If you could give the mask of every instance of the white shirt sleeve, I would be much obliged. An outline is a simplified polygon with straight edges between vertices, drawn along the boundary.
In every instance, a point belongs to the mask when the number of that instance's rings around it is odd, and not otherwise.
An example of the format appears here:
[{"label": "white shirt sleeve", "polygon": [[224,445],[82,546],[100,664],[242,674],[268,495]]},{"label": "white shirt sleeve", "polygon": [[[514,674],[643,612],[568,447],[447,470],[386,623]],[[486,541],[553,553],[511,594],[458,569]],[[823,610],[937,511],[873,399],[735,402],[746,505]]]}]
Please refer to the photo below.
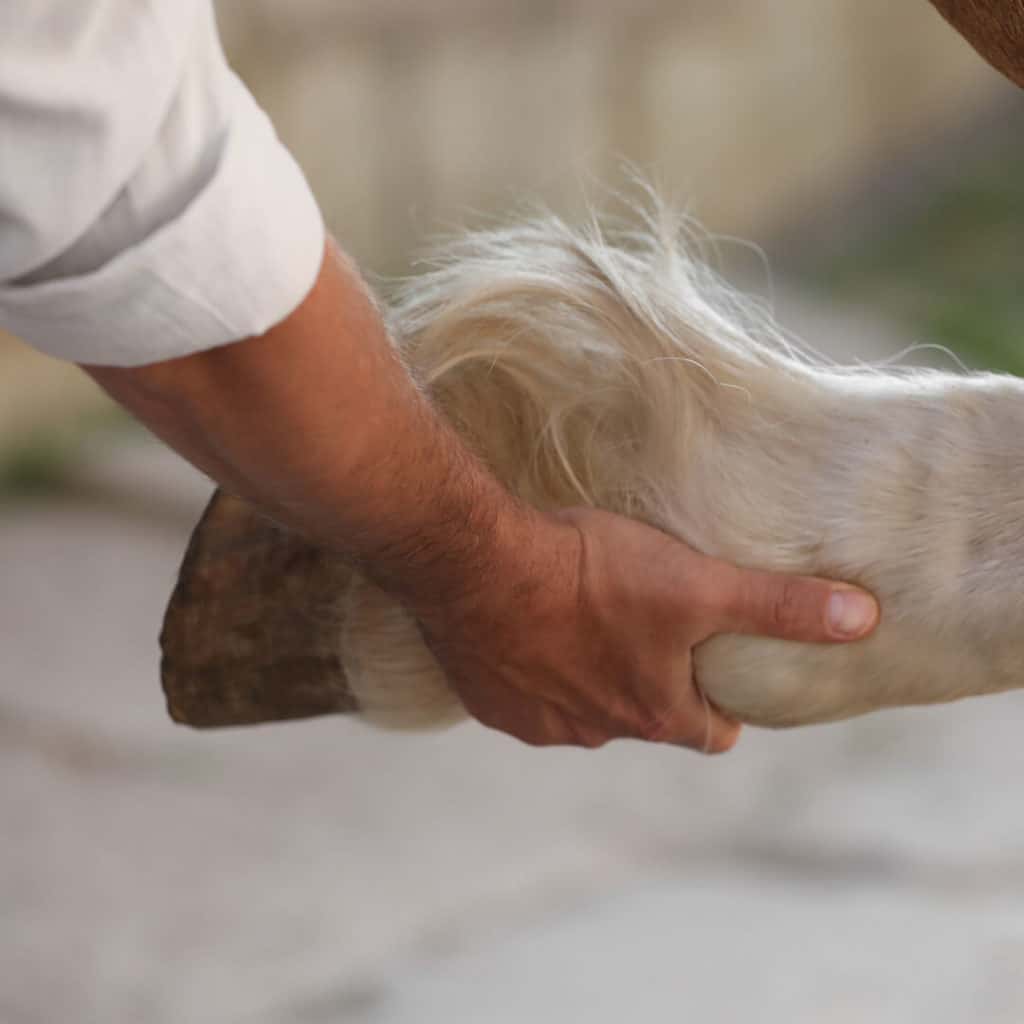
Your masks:
[{"label": "white shirt sleeve", "polygon": [[324,229],[318,207],[298,166],[277,138],[269,121],[224,59],[209,0],[0,0],[0,326],[53,356],[87,364],[133,366],[169,359],[262,333],[292,313],[313,285],[323,256]]}]

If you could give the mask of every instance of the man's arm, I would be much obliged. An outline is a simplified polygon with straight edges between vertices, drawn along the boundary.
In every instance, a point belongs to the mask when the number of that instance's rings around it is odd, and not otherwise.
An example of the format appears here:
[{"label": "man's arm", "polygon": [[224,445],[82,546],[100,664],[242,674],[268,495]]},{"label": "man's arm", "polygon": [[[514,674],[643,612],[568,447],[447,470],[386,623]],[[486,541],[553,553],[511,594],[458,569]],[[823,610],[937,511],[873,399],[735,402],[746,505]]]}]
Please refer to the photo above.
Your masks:
[{"label": "man's arm", "polygon": [[529,515],[473,459],[412,380],[388,338],[373,297],[354,268],[333,243],[328,243],[319,277],[307,299],[284,322],[263,335],[187,357],[136,368],[83,366],[107,391],[161,437],[228,490],[253,502],[280,522],[355,559],[367,574],[412,604],[446,601],[464,593],[470,580],[482,582],[492,569],[488,562],[510,535],[528,528]]},{"label": "man's arm", "polygon": [[368,575],[409,605],[469,710],[483,722],[534,744],[571,743],[593,746],[623,735],[728,750],[739,732],[736,725],[706,708],[691,679],[690,648],[716,632],[755,632],[806,641],[850,640],[872,629],[878,613],[872,600],[828,581],[745,572],[705,557],[651,528],[601,512],[580,509],[550,518],[513,500],[469,452],[412,381],[391,344],[370,293],[348,261],[330,244],[310,296],[285,321],[261,336],[190,356],[139,368],[85,367],[104,388],[172,446],[230,490],[256,503],[281,522],[350,556]]}]

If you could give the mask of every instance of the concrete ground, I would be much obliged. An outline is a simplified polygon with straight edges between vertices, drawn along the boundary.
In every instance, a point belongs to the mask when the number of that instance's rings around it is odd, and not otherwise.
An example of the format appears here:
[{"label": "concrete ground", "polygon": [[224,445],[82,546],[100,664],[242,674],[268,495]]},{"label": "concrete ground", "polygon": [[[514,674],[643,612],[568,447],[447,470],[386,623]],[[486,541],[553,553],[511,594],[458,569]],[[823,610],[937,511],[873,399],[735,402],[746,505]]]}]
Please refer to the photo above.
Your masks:
[{"label": "concrete ground", "polygon": [[431,737],[395,737],[340,719],[200,735],[173,726],[164,714],[157,678],[157,632],[188,530],[208,487],[154,445],[103,453],[83,463],[86,499],[0,504],[0,1022],[7,1024],[146,1022],[150,1024],[493,1024],[641,1020],[839,1024],[1011,1024],[1024,1019],[1024,819],[1015,780],[1024,776],[1024,694],[989,698],[943,708],[881,714],[852,723],[780,734],[750,731],[734,754],[710,761],[676,748],[619,743],[597,752],[528,749],[473,724]]}]

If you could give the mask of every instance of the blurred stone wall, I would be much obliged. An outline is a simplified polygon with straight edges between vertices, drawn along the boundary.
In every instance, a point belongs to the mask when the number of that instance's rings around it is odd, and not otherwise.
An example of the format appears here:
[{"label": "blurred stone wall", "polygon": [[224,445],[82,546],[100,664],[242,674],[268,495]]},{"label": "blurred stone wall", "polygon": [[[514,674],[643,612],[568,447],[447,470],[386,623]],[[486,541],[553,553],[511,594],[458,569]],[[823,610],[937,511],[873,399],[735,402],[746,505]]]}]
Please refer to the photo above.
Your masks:
[{"label": "blurred stone wall", "polygon": [[[228,53],[302,163],[337,236],[369,269],[399,272],[431,233],[456,227],[474,212],[500,212],[535,199],[570,215],[581,208],[584,195],[621,182],[626,160],[676,199],[691,201],[695,212],[712,230],[757,238],[811,206],[828,211],[827,199],[857,180],[865,168],[912,149],[946,125],[968,119],[1003,88],[1001,80],[920,0],[505,0],[221,0],[217,7]],[[26,424],[35,425],[98,403],[98,392],[82,378],[0,336],[0,448]]]},{"label": "blurred stone wall", "polygon": [[943,124],[970,117],[1003,83],[923,0],[896,4],[886,0],[480,0],[222,0],[218,8],[229,54],[304,165],[332,226],[350,249],[374,268],[399,270],[427,232],[459,224],[468,211],[501,211],[533,198],[570,213],[579,207],[585,188],[621,182],[625,160],[683,201],[713,230],[755,236],[853,182],[864,168],[930,137]]},{"label": "blurred stone wall", "polygon": [[71,430],[77,422],[93,421],[94,415],[112,408],[112,404],[92,381],[74,365],[61,362],[41,354],[0,330],[0,475],[4,468],[4,459],[23,445],[35,444],[40,435],[50,434],[55,425],[67,425]]}]

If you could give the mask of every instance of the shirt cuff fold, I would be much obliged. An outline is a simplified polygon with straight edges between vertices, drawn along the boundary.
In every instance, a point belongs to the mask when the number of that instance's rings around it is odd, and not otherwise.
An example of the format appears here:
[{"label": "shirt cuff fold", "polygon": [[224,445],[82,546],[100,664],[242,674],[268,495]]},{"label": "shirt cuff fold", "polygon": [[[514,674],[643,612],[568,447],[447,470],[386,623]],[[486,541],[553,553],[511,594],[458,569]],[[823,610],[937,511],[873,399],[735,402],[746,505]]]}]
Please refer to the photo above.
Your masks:
[{"label": "shirt cuff fold", "polygon": [[129,367],[168,360],[261,334],[284,319],[300,304],[315,283],[324,255],[325,231],[320,211],[300,168],[276,136],[272,124],[237,78],[232,78],[235,100],[219,164],[210,181],[177,218],[91,273],[33,284],[0,286],[0,326],[44,352],[76,363]]}]

